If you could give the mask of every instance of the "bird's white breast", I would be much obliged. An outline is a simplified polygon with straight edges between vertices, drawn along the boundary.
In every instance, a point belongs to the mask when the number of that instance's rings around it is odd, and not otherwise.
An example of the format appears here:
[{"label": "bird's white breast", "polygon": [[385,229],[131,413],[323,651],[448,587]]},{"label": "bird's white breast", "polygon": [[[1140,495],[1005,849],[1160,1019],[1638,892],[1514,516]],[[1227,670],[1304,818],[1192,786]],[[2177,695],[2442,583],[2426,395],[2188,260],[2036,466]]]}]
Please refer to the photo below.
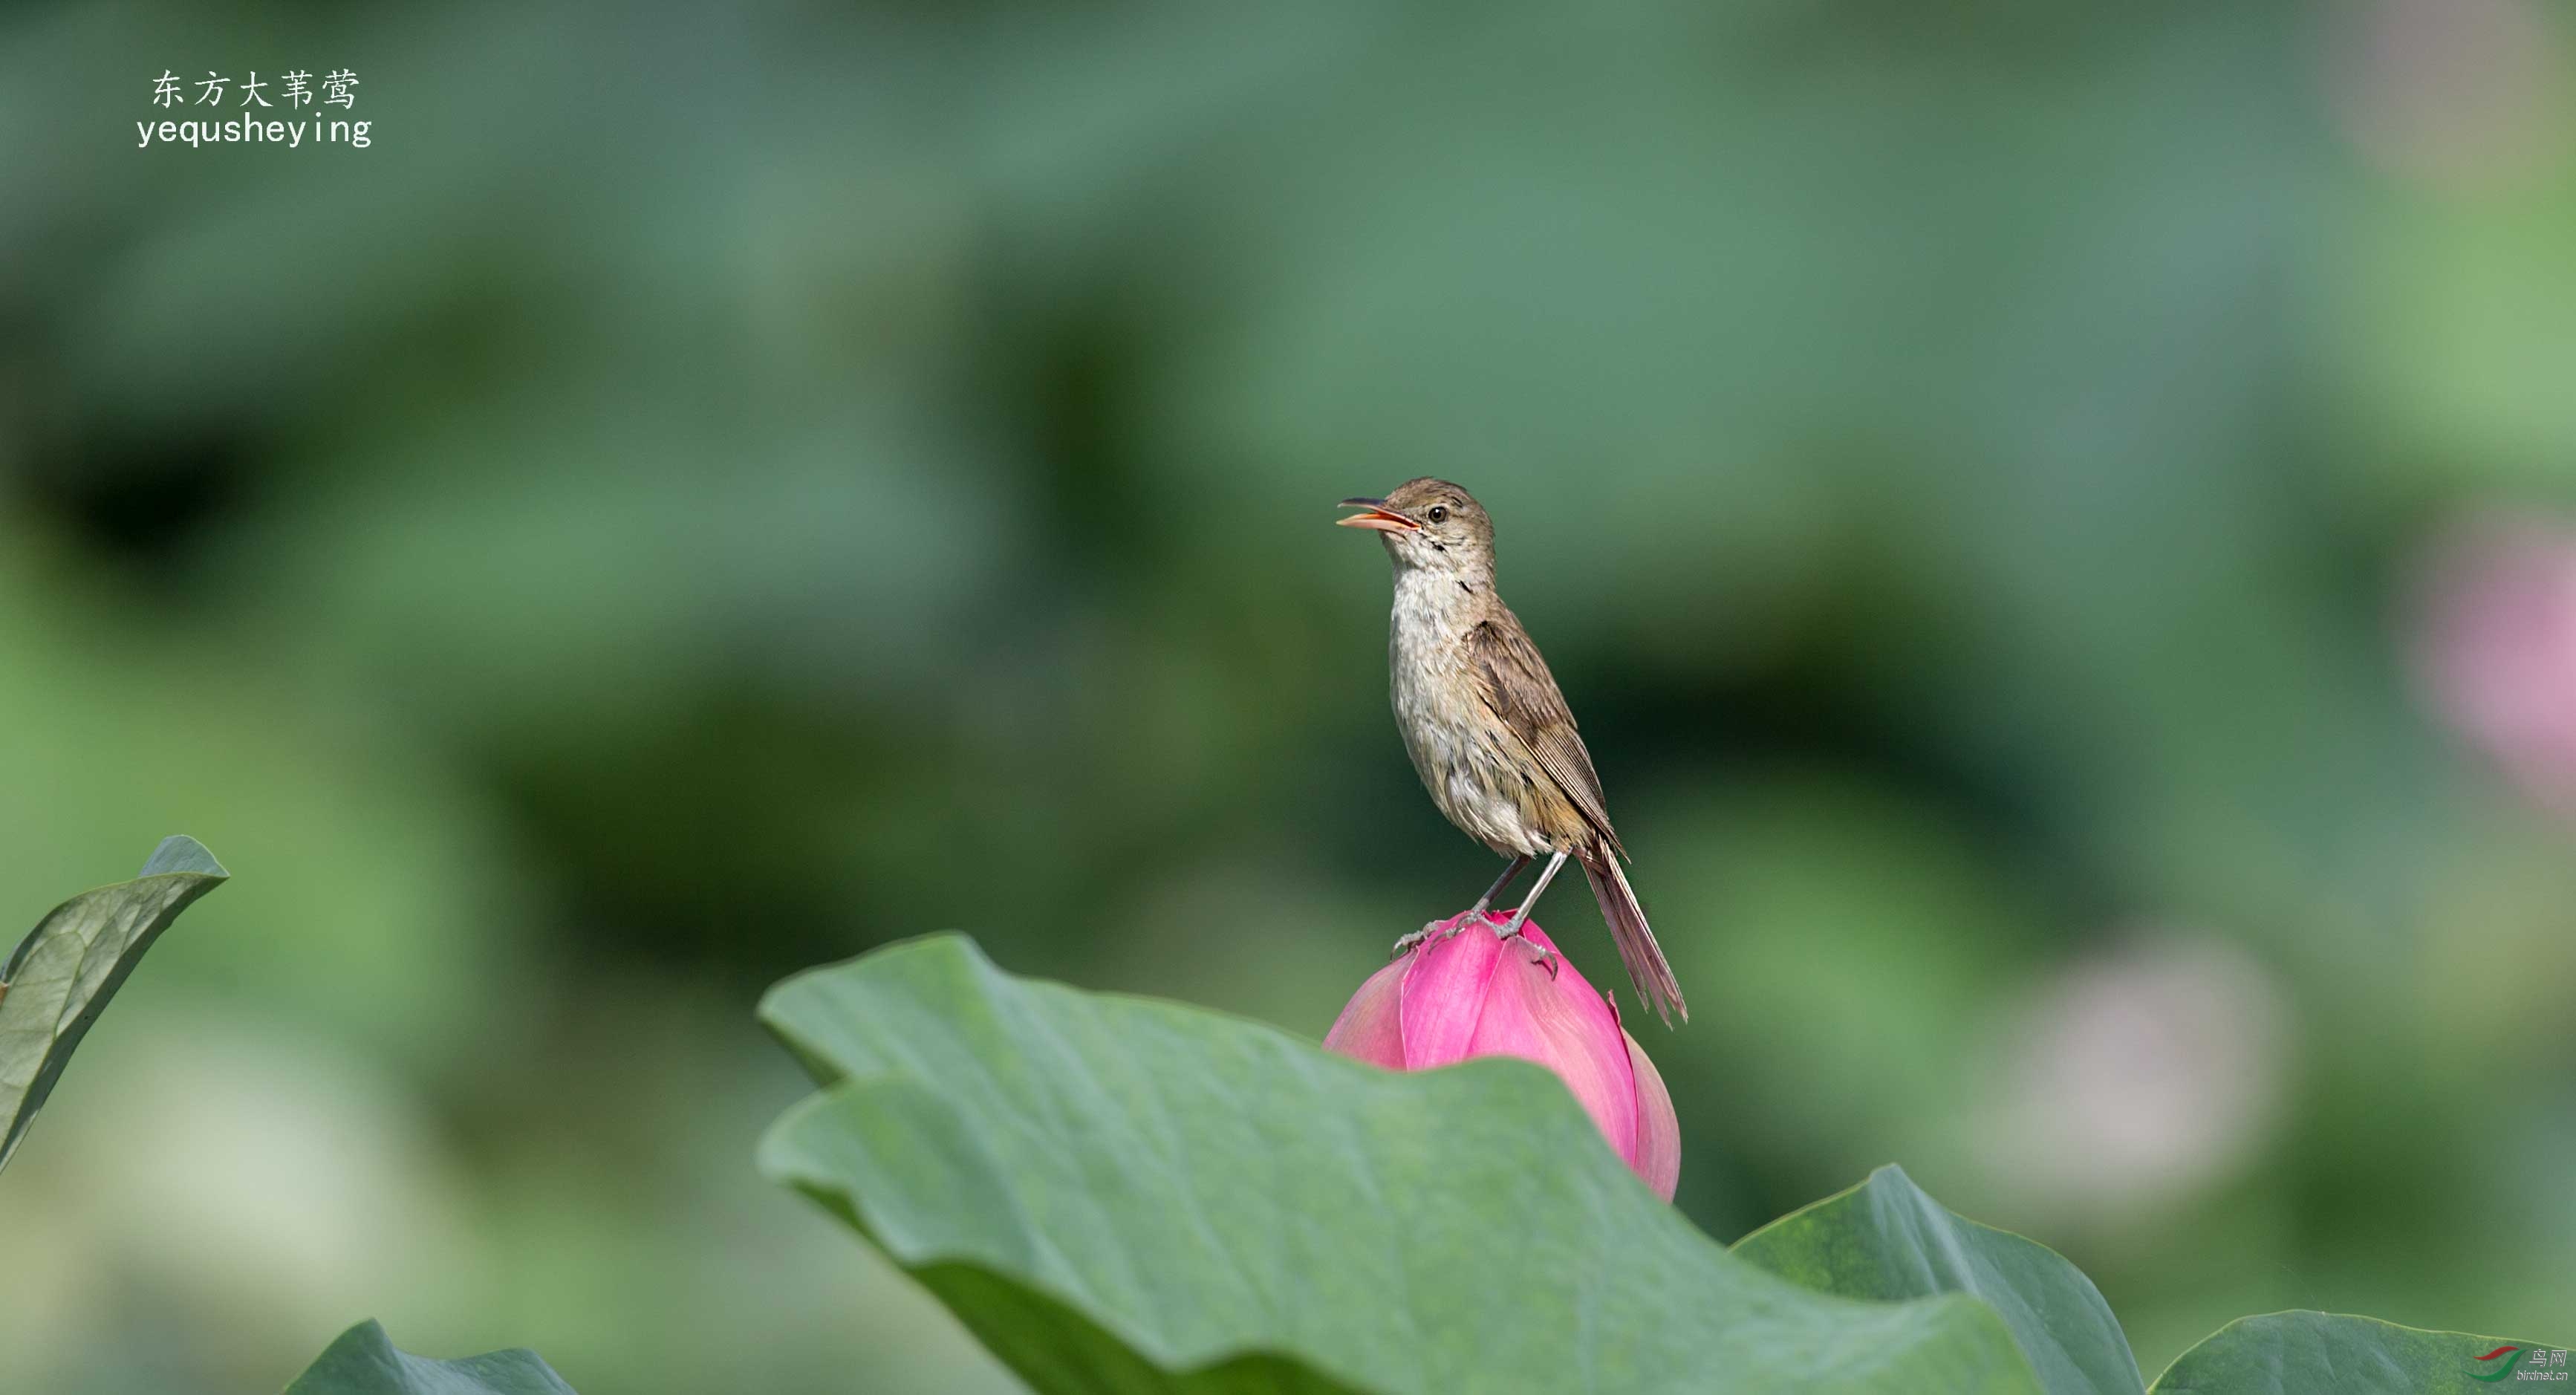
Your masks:
[{"label": "bird's white breast", "polygon": [[1398,569],[1390,631],[1391,701],[1412,764],[1443,814],[1469,834],[1502,854],[1545,854],[1553,845],[1526,818],[1520,798],[1521,767],[1508,758],[1514,739],[1482,701],[1465,636],[1479,614],[1479,600],[1461,587],[1457,576],[1426,569]]}]

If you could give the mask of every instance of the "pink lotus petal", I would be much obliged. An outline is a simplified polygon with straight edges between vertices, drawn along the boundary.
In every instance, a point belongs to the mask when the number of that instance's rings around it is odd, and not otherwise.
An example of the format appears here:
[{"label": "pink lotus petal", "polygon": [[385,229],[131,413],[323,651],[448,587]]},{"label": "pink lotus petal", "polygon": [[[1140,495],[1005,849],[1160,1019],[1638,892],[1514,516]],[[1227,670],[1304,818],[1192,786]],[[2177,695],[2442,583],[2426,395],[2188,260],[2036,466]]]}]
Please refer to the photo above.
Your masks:
[{"label": "pink lotus petal", "polygon": [[1669,1203],[1677,1187],[1681,1150],[1677,1114],[1659,1072],[1636,1041],[1621,1030],[1631,1064],[1637,1101],[1637,1150],[1630,1165],[1656,1194]]},{"label": "pink lotus petal", "polygon": [[1455,935],[1446,933],[1456,918],[1434,930],[1431,938],[1413,952],[1403,977],[1401,1014],[1405,1069],[1416,1070],[1451,1064],[1466,1057],[1484,1006],[1489,983],[1504,954],[1494,934],[1469,923]]},{"label": "pink lotus petal", "polygon": [[[1466,1051],[1469,1056],[1510,1055],[1534,1061],[1560,1076],[1624,1162],[1635,1165],[1637,1150],[1637,1098],[1633,1072],[1620,1028],[1605,999],[1597,996],[1570,963],[1561,964],[1555,977],[1518,946],[1506,946],[1486,991],[1484,1011]],[[1524,935],[1542,945],[1544,939],[1525,926]]]},{"label": "pink lotus petal", "polygon": [[1401,987],[1407,965],[1401,961],[1388,963],[1364,982],[1327,1033],[1322,1044],[1328,1050],[1389,1069],[1404,1069],[1401,1023]]}]

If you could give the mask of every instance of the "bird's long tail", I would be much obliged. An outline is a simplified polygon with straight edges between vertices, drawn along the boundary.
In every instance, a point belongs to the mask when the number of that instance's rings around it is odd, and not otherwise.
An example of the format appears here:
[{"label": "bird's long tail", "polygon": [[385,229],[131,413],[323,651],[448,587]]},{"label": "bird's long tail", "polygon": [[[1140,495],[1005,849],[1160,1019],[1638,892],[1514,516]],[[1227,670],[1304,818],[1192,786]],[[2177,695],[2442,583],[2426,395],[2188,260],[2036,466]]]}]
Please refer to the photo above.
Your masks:
[{"label": "bird's long tail", "polygon": [[1613,851],[1604,848],[1583,859],[1587,876],[1627,971],[1640,996],[1657,1011],[1669,1027],[1675,1012],[1688,1021],[1687,1007],[1680,988]]}]

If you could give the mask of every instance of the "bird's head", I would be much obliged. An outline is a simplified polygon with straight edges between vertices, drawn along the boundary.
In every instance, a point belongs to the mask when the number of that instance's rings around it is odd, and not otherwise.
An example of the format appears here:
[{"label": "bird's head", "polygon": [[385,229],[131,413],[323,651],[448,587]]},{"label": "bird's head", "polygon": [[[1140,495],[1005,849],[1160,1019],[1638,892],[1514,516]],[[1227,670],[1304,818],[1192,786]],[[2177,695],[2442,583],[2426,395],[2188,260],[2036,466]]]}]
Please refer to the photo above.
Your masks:
[{"label": "bird's head", "polygon": [[1383,498],[1350,498],[1340,506],[1362,511],[1339,519],[1339,525],[1377,530],[1397,568],[1449,571],[1481,571],[1491,568],[1493,556],[1492,523],[1483,508],[1461,486],[1426,476],[1405,482]]}]

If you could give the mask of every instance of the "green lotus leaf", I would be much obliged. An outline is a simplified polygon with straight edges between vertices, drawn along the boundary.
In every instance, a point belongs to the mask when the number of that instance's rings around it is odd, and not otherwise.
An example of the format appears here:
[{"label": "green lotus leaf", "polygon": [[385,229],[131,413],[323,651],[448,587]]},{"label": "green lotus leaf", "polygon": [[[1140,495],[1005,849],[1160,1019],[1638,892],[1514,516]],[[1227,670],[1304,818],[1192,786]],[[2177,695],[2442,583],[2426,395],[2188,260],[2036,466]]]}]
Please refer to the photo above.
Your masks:
[{"label": "green lotus leaf", "polygon": [[1411,1075],[1362,1066],[1267,1026],[1173,1004],[1082,992],[1002,974],[964,938],[942,935],[799,976],[772,990],[762,1015],[825,1087],[776,1124],[761,1148],[764,1171],[820,1200],[919,1281],[1039,1392],[1600,1392],[2037,1392],[2042,1388],[1997,1312],[1966,1292],[1880,1303],[1817,1293],[1729,1253],[1652,1195],[1614,1156],[1561,1083],[1533,1065],[1493,1058]]},{"label": "green lotus leaf", "polygon": [[46,915],[0,966],[0,1121],[0,1166],[4,1168],[42,1108],[80,1041],[154,941],[184,909],[230,876],[207,849],[182,834],[164,839],[134,880],[84,892]]}]

